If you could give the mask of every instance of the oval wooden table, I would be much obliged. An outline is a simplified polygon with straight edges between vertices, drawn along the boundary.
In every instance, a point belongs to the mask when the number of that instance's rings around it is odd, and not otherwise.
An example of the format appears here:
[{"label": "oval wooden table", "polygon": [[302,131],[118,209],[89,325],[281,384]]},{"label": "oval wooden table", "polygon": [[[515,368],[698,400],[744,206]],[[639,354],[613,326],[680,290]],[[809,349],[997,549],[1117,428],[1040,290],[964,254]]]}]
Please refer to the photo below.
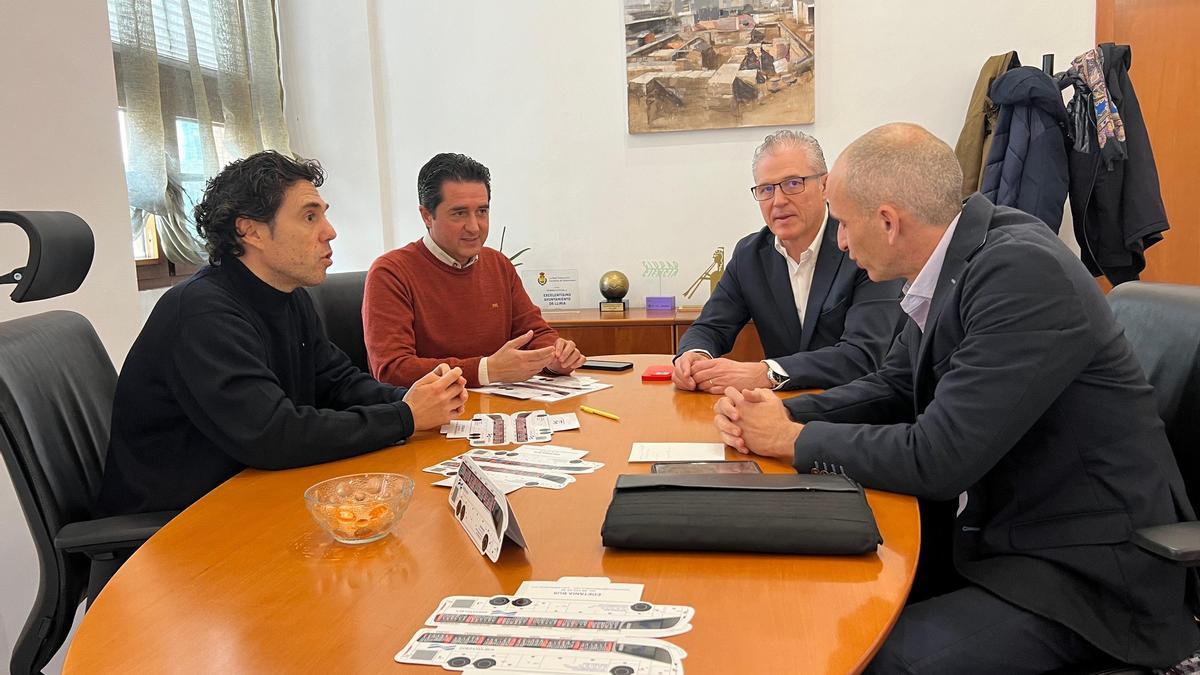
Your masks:
[{"label": "oval wooden table", "polygon": [[[509,496],[529,545],[525,551],[507,544],[497,565],[478,554],[451,514],[447,489],[431,485],[438,477],[420,470],[468,449],[466,440],[445,440],[435,431],[418,433],[408,444],[333,463],[279,472],[246,470],[198,501],[156,534],[119,570],[87,613],[68,651],[64,673],[271,673],[304,672],[436,674],[440,669],[397,664],[392,659],[445,596],[511,594],[526,579],[553,580],[563,576],[595,576],[645,584],[644,599],[653,603],[694,605],[693,631],[668,639],[686,650],[686,673],[839,673],[859,671],[878,648],[903,606],[915,569],[920,536],[917,504],[912,497],[867,491],[884,540],[877,553],[853,558],[614,550],[601,546],[600,529],[617,474],[649,472],[648,465],[626,463],[634,441],[715,442],[711,395],[675,391],[669,383],[642,383],[639,375],[648,364],[669,363],[668,356],[639,355],[610,357],[635,361],[635,369],[621,373],[587,371],[614,388],[548,405],[472,393],[466,414],[545,408],[551,413],[574,411],[583,403],[620,415],[620,422],[580,412],[581,430],[556,433],[552,443],[590,451],[585,459],[605,462],[605,467],[560,491],[526,487]],[[364,471],[402,472],[416,479],[415,500],[391,537],[359,547],[338,544],[312,521],[301,496],[309,485],[330,477]],[[767,473],[792,470],[782,463],[755,458]]]}]

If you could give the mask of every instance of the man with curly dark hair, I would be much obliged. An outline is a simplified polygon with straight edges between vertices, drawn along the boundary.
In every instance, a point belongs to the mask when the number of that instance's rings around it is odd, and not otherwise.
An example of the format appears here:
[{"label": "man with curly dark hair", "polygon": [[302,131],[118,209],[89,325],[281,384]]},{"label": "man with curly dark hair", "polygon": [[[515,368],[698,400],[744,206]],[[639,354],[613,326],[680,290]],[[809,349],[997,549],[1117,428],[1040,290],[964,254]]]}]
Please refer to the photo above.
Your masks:
[{"label": "man with curly dark hair", "polygon": [[417,430],[435,428],[461,412],[467,396],[461,370],[442,364],[406,389],[382,384],[358,369],[327,339],[304,287],[322,283],[332,262],[331,242],[337,234],[325,215],[329,207],[318,192],[325,175],[316,161],[297,161],[270,150],[232,163],[210,181],[195,214],[197,230],[206,243],[210,264],[163,295],[129,353],[117,385],[110,444],[99,502],[100,510],[110,514],[182,509],[244,468],[283,469],[341,459],[399,443]]}]

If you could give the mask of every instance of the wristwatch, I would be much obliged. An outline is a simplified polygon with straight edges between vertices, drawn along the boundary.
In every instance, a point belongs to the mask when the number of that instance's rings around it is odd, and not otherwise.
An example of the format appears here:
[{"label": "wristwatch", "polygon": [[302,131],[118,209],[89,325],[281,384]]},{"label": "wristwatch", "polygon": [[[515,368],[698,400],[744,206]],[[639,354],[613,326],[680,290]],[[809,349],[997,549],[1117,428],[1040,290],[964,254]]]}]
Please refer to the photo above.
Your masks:
[{"label": "wristwatch", "polygon": [[790,380],[785,374],[778,373],[770,364],[765,361],[761,361],[767,366],[767,375],[772,384],[772,390],[778,390]]}]

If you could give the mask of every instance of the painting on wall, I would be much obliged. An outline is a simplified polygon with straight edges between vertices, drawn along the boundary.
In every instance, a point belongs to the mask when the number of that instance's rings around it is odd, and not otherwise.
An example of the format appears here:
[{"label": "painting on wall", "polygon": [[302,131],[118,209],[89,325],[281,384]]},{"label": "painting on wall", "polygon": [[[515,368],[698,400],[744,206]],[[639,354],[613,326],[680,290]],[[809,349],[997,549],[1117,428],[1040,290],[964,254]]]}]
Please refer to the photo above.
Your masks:
[{"label": "painting on wall", "polygon": [[668,131],[809,124],[815,121],[814,44],[815,0],[624,0],[629,134]]}]

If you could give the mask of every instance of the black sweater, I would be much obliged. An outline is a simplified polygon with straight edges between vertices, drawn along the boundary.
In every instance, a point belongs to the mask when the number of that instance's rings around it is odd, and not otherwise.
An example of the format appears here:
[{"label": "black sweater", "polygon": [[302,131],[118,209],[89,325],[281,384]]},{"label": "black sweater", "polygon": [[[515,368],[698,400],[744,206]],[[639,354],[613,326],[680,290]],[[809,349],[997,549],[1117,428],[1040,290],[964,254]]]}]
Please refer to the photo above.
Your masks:
[{"label": "black sweater", "polygon": [[98,504],[101,515],[182,509],[246,467],[271,470],[291,468],[350,457],[400,442],[414,432],[411,411],[401,400],[406,390],[380,383],[353,366],[347,356],[327,340],[306,290],[282,293],[257,278],[240,260],[232,259],[217,267],[206,267],[162,296],[128,355],[118,381],[113,412],[112,432]]}]

